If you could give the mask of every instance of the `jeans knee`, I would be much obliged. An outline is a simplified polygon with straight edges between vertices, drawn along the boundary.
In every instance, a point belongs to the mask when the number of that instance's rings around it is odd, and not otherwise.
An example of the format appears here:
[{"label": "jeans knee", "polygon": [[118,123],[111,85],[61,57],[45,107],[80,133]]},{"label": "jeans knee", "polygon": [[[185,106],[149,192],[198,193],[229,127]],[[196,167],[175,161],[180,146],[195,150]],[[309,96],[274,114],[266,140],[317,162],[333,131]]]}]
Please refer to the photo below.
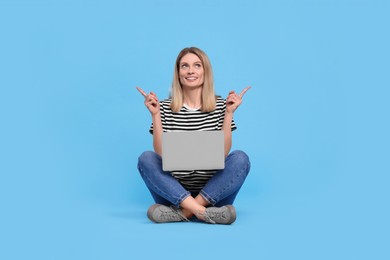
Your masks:
[{"label": "jeans knee", "polygon": [[156,158],[157,154],[155,152],[151,151],[145,151],[139,156],[138,161],[138,168],[140,168],[140,166],[144,166],[152,161]]},{"label": "jeans knee", "polygon": [[247,169],[248,174],[249,172],[250,166],[250,162],[249,157],[244,151],[238,150],[234,150],[236,151],[231,152],[230,156],[231,155],[235,162],[236,163],[242,165],[242,167],[248,168]]},{"label": "jeans knee", "polygon": [[245,163],[248,163],[249,161],[249,157],[244,151],[238,150],[234,150],[231,154],[235,159],[241,161]]}]

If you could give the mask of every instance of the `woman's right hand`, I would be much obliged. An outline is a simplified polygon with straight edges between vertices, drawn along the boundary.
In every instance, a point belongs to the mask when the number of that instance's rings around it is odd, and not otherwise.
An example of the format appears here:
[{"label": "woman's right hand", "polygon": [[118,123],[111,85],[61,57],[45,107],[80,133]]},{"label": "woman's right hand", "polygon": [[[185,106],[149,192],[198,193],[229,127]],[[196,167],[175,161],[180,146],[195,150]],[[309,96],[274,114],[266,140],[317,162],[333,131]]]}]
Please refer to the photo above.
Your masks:
[{"label": "woman's right hand", "polygon": [[139,92],[143,95],[145,99],[144,103],[150,112],[152,116],[157,115],[159,112],[160,114],[160,105],[157,97],[155,93],[151,92],[148,94],[145,93],[141,88],[137,87],[136,87]]}]

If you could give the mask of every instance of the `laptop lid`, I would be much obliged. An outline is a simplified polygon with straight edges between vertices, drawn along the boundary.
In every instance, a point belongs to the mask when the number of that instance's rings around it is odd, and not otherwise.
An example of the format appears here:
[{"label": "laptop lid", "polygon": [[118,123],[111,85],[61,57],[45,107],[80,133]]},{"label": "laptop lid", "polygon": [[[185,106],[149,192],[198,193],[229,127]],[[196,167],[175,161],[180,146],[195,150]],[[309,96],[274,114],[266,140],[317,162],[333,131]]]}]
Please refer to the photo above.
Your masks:
[{"label": "laptop lid", "polygon": [[224,151],[224,136],[223,131],[188,131],[186,132],[163,132],[162,137],[162,154],[163,170],[166,171],[195,170],[210,170],[223,169],[225,160]]}]

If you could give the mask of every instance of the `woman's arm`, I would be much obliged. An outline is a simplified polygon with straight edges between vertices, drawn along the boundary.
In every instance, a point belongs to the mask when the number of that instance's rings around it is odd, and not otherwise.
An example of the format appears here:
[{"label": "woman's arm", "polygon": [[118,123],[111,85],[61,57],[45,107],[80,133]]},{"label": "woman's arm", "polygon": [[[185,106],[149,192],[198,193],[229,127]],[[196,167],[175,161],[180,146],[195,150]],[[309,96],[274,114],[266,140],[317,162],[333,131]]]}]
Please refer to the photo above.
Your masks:
[{"label": "woman's arm", "polygon": [[147,95],[141,88],[137,87],[136,87],[139,92],[143,95],[145,99],[144,103],[145,105],[148,109],[151,114],[152,118],[153,126],[153,143],[154,151],[161,156],[162,152],[162,127],[160,109],[160,105],[157,97],[155,93],[151,92]]},{"label": "woman's arm", "polygon": [[153,129],[153,143],[154,151],[161,156],[162,154],[162,134],[163,130],[162,129],[162,125],[160,113],[158,113],[152,115]]},{"label": "woman's arm", "polygon": [[225,157],[227,156],[230,151],[232,144],[232,136],[231,125],[234,113],[238,107],[242,102],[242,98],[246,91],[250,89],[251,87],[249,86],[244,89],[239,95],[234,92],[235,91],[230,91],[228,96],[226,99],[226,108],[224,120],[222,128],[223,131],[225,136],[224,138],[225,144]]},{"label": "woman's arm", "polygon": [[226,110],[224,117],[224,121],[223,123],[222,130],[224,133],[224,142],[225,156],[226,158],[229,153],[232,145],[232,134],[231,125],[233,117],[233,113],[227,112]]}]

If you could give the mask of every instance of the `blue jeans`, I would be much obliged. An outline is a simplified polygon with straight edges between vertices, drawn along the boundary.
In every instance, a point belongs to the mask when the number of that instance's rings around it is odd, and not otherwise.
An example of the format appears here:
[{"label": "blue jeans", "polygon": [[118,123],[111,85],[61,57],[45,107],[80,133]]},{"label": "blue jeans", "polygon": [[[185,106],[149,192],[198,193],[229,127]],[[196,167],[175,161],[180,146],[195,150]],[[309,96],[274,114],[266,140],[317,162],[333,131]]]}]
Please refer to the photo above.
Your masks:
[{"label": "blue jeans", "polygon": [[[237,150],[230,153],[225,160],[225,169],[217,171],[214,175],[207,183],[200,192],[201,196],[208,201],[211,205],[219,207],[225,205],[229,205],[233,204],[234,200],[246,178],[250,169],[250,164],[248,156],[242,151]],[[150,151],[146,151],[139,157],[138,164],[138,169],[144,181],[156,203],[167,205],[174,205],[178,207],[182,201],[192,194],[184,188],[169,172],[162,170],[162,159],[157,153]]]}]

